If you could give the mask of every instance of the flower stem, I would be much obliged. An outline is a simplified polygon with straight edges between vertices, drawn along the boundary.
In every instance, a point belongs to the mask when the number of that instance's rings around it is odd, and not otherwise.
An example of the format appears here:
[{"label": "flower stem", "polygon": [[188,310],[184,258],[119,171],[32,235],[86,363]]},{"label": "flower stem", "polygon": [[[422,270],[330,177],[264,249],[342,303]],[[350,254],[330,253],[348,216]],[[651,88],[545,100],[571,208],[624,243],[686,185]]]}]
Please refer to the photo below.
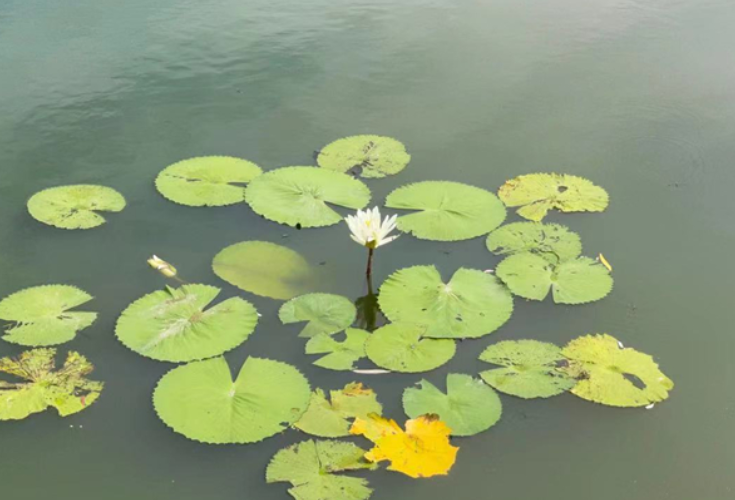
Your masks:
[{"label": "flower stem", "polygon": [[368,280],[370,280],[372,275],[372,267],[374,250],[373,248],[369,248],[368,260],[366,272],[366,277],[367,275]]}]

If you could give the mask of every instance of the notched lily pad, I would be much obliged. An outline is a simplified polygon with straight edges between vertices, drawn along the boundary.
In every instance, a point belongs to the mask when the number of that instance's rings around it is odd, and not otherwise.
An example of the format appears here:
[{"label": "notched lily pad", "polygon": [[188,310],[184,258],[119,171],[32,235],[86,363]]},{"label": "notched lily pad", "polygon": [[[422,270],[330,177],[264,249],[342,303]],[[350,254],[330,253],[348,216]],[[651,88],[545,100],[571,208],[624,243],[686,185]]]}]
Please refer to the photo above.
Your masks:
[{"label": "notched lily pad", "polygon": [[330,390],[330,401],[328,401],[323,390],[317,389],[313,392],[307,410],[294,425],[297,429],[312,435],[331,438],[348,436],[351,420],[357,418],[365,418],[372,413],[382,415],[382,407],[372,389],[364,387],[361,383],[348,383],[342,390]]},{"label": "notched lily pad", "polygon": [[263,172],[256,164],[246,160],[225,156],[207,156],[187,159],[173,164],[167,167],[158,174],[155,183],[158,190],[164,197],[176,203],[189,206],[223,206],[244,202],[244,186]]},{"label": "notched lily pad", "polygon": [[554,265],[579,257],[582,250],[582,244],[579,235],[573,232],[566,227],[558,224],[548,224],[529,222],[518,222],[502,226],[489,234],[486,243],[488,250],[496,255],[510,255],[527,252],[539,255]]},{"label": "notched lily pad", "polygon": [[117,191],[109,187],[93,185],[69,185],[45,189],[36,193],[28,200],[27,207],[30,214],[33,218],[45,224],[64,229],[87,229],[99,226],[106,222],[105,218],[97,212],[119,212],[124,209],[126,203],[124,197]]},{"label": "notched lily pad", "polygon": [[407,153],[404,145],[393,138],[375,135],[360,135],[339,139],[322,148],[317,157],[317,162],[320,167],[345,173],[350,173],[367,178],[380,178],[398,173],[404,169],[412,157]]},{"label": "notched lily pad", "polygon": [[17,380],[0,380],[0,420],[18,420],[53,407],[63,417],[82,411],[97,400],[104,386],[103,382],[93,381],[86,378],[95,368],[83,355],[73,351],[69,352],[62,367],[55,371],[55,362],[56,348],[41,348],[26,351],[15,357],[7,357],[0,359],[0,372],[13,376]]},{"label": "notched lily pad", "polygon": [[334,370],[351,370],[355,369],[355,363],[366,356],[365,349],[365,344],[371,333],[361,329],[349,328],[345,330],[345,339],[342,341],[338,341],[330,335],[325,333],[321,333],[309,339],[306,345],[306,354],[327,354],[312,363],[320,367]]},{"label": "notched lily pad", "polygon": [[67,285],[45,285],[28,288],[10,295],[0,301],[0,319],[11,322],[6,328],[3,339],[9,342],[26,346],[45,346],[61,344],[74,339],[77,333],[92,324],[96,319],[98,313],[74,311],[70,310],[89,302],[94,297],[75,287]]},{"label": "notched lily pad", "polygon": [[537,173],[520,176],[507,181],[499,190],[498,195],[505,205],[509,207],[519,207],[518,214],[527,219],[540,222],[552,208],[565,212],[600,212],[607,208],[609,201],[608,192],[584,178],[571,175],[547,173]]},{"label": "notched lily pad", "polygon": [[356,315],[356,307],[346,298],[339,295],[320,293],[313,293],[300,296],[290,300],[282,305],[279,311],[279,318],[283,324],[288,324],[307,321],[307,323],[299,334],[300,337],[310,338],[322,333],[330,335],[343,331],[354,322]]},{"label": "notched lily pad", "polygon": [[380,328],[371,334],[365,345],[365,350],[369,359],[379,367],[398,372],[414,373],[432,370],[448,362],[455,355],[456,347],[454,340],[425,338],[425,327],[404,323],[393,323]]},{"label": "notched lily pad", "polygon": [[496,228],[506,219],[506,208],[493,193],[477,187],[457,182],[441,181],[424,181],[401,187],[390,193],[386,199],[385,206],[390,208],[419,211],[411,214],[400,216],[397,221],[398,229],[421,239],[440,241],[456,241],[469,239],[484,235]]}]

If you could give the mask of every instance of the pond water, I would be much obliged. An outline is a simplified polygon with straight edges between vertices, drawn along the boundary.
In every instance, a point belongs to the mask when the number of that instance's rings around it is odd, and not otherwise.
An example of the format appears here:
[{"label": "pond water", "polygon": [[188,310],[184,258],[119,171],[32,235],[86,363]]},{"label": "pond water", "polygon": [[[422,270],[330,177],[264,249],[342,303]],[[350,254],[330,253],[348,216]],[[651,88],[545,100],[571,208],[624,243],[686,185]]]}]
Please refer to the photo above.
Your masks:
[{"label": "pond water", "polygon": [[[735,415],[732,318],[735,187],[735,66],[733,62],[735,3],[724,0],[472,1],[464,0],[220,1],[3,0],[0,11],[0,296],[41,283],[72,283],[93,294],[99,320],[65,347],[80,350],[96,364],[95,378],[107,382],[101,399],[90,409],[62,420],[52,410],[18,422],[0,422],[0,473],[4,495],[15,500],[53,499],[104,500],[285,499],[286,484],[265,485],[264,468],[273,452],[302,438],[295,430],[250,446],[205,446],[173,433],[157,419],[151,405],[151,390],[171,365],[145,359],[124,348],[113,336],[115,320],[126,304],[164,284],[144,263],[153,252],[175,264],[188,281],[214,284],[252,301],[264,315],[253,337],[226,357],[236,367],[251,353],[297,365],[316,387],[337,388],[357,378],[374,387],[390,416],[402,421],[401,390],[424,377],[442,386],[447,372],[477,373],[486,366],[476,359],[482,348],[497,340],[531,338],[561,343],[586,333],[607,332],[655,358],[677,385],[668,401],[649,411],[613,409],[567,396],[529,401],[503,396],[503,419],[487,433],[455,441],[462,448],[450,476],[416,480],[383,470],[370,475],[375,500],[414,499],[685,500],[735,498]],[[275,316],[281,302],[241,293],[211,272],[211,259],[223,246],[259,238],[290,246],[324,268],[328,287],[353,299],[362,295],[365,252],[349,239],[344,226],[299,231],[258,218],[246,205],[207,209],[183,208],[164,199],[154,189],[153,178],[164,166],[191,156],[221,154],[247,158],[266,168],[313,163],[313,151],[338,137],[373,132],[399,138],[414,157],[399,176],[368,182],[377,204],[396,186],[429,178],[461,181],[495,191],[507,178],[536,171],[559,171],[588,177],[609,191],[612,204],[604,214],[550,215],[581,234],[587,256],[603,252],[614,266],[615,290],[601,302],[572,308],[517,300],[513,318],[492,336],[461,343],[452,362],[428,374],[373,376],[331,372],[312,365],[294,326],[282,326]],[[24,209],[27,198],[45,187],[77,183],[104,184],[124,193],[129,207],[91,231],[63,231],[34,222]],[[493,268],[499,260],[487,252],[482,238],[456,243],[425,242],[405,236],[376,253],[375,280],[378,284],[395,269],[416,264],[436,264],[446,277],[459,267]],[[3,341],[0,356],[21,351]]]}]

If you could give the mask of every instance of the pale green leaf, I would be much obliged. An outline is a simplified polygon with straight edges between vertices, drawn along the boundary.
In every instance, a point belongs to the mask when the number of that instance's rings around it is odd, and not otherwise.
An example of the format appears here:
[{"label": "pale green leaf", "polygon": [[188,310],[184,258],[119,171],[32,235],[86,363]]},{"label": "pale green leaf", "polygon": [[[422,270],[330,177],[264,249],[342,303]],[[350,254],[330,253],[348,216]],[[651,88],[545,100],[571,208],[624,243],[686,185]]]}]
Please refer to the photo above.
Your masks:
[{"label": "pale green leaf", "polygon": [[321,437],[341,437],[348,436],[351,422],[354,418],[365,418],[372,413],[382,415],[382,406],[377,400],[376,395],[371,389],[363,387],[361,383],[353,383],[346,384],[343,389],[330,391],[330,400],[327,400],[325,393],[320,389],[316,389],[312,394],[307,410],[293,426],[298,429],[309,434]]},{"label": "pale green leaf", "polygon": [[360,135],[339,139],[322,148],[317,157],[317,163],[324,168],[346,173],[350,171],[360,175],[365,178],[380,178],[398,173],[404,169],[410,160],[410,156],[401,142],[389,137],[373,135]]},{"label": "pale green leaf", "polygon": [[43,223],[63,229],[87,229],[99,226],[106,222],[105,218],[97,212],[120,212],[126,205],[124,197],[112,188],[94,185],[70,185],[45,189],[36,193],[28,200],[27,207],[30,214],[33,218]]},{"label": "pale green leaf", "polygon": [[489,234],[486,243],[488,250],[497,255],[509,255],[527,252],[535,253],[544,258],[552,264],[556,264],[579,257],[582,250],[581,240],[578,234],[571,231],[566,227],[558,224],[546,224],[530,222],[518,222],[502,226]]},{"label": "pale green leaf", "polygon": [[404,323],[394,323],[382,327],[371,334],[365,345],[366,354],[371,361],[380,367],[393,371],[411,373],[429,371],[446,363],[454,356],[456,349],[455,341],[448,339],[433,339],[424,337],[425,327]]},{"label": "pale green leaf", "polygon": [[365,350],[365,343],[370,335],[370,333],[364,330],[352,328],[345,329],[345,339],[342,341],[338,341],[328,334],[322,333],[310,338],[306,345],[306,354],[327,354],[314,362],[315,365],[332,370],[351,370],[355,368],[355,363],[360,359],[366,357]]},{"label": "pale green leaf", "polygon": [[299,336],[309,338],[321,333],[334,334],[344,330],[354,322],[356,315],[355,306],[345,297],[338,295],[322,293],[313,293],[300,296],[290,300],[282,305],[279,311],[279,318],[283,324],[288,324],[307,321]]}]

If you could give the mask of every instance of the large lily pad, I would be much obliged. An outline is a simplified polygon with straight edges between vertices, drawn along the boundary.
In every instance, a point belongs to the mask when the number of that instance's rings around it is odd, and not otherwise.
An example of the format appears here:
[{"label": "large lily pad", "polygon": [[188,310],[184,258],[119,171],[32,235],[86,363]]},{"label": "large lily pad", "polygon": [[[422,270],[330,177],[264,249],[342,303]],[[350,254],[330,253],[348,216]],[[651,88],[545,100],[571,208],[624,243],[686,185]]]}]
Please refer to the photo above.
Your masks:
[{"label": "large lily pad", "polygon": [[391,321],[413,323],[426,326],[425,337],[444,338],[476,338],[495,331],[510,318],[513,308],[513,299],[509,292],[496,277],[478,270],[462,268],[458,269],[446,285],[435,266],[416,266],[399,270],[388,277],[381,287],[379,297],[380,308]]},{"label": "large lily pad", "polygon": [[532,340],[522,340],[518,341],[502,341],[491,345],[482,352],[479,359],[503,367],[480,372],[481,377],[491,386],[501,392],[526,399],[535,398],[546,398],[560,394],[570,389],[575,385],[576,381],[558,368],[565,364],[561,349],[554,344]]},{"label": "large lily pad", "polygon": [[447,377],[447,390],[446,394],[426,380],[419,381],[419,387],[408,387],[403,394],[403,406],[407,415],[413,419],[426,414],[436,414],[450,429],[453,436],[470,436],[486,430],[498,422],[501,416],[502,406],[500,399],[493,389],[481,381],[470,376],[462,374],[450,373]]},{"label": "large lily pad", "polygon": [[348,436],[352,418],[366,418],[370,413],[382,414],[382,405],[377,401],[376,394],[370,389],[365,387],[360,383],[353,382],[346,385],[343,389],[330,391],[330,401],[328,401],[323,390],[317,388],[312,394],[308,409],[294,425],[298,429],[309,434],[321,437],[339,437]]},{"label": "large lily pad", "polygon": [[370,191],[364,183],[346,174],[316,167],[300,167],[281,168],[267,172],[253,180],[246,189],[245,199],[254,211],[269,220],[295,227],[317,227],[333,225],[342,221],[343,217],[327,204],[354,209],[364,208],[370,200]]},{"label": "large lily pad", "polygon": [[326,354],[312,364],[325,368],[335,370],[351,370],[355,368],[355,363],[360,359],[366,357],[365,348],[365,343],[371,334],[363,329],[349,328],[345,330],[345,339],[342,341],[338,341],[328,334],[322,333],[310,338],[306,345],[305,350],[306,354]]},{"label": "large lily pad", "polygon": [[349,299],[339,295],[320,293],[313,293],[300,296],[290,300],[282,305],[279,311],[279,317],[282,323],[287,324],[307,321],[307,323],[298,336],[310,338],[321,333],[334,334],[344,330],[354,322],[356,315],[356,309]]},{"label": "large lily pad", "polygon": [[175,288],[171,287],[145,295],[128,306],[117,320],[116,333],[119,340],[130,349],[146,357],[162,361],[183,362],[198,360],[220,355],[236,347],[246,340],[254,330],[258,320],[257,312],[253,305],[240,297],[232,297],[208,308],[220,292],[219,288],[201,284],[190,284]]},{"label": "large lily pad", "polygon": [[13,323],[6,329],[3,339],[9,342],[26,346],[44,346],[60,344],[72,340],[78,332],[92,324],[97,317],[97,313],[89,312],[69,311],[72,309],[86,303],[92,299],[91,295],[75,287],[66,285],[47,285],[28,288],[12,294],[0,301],[0,319]]},{"label": "large lily pad", "polygon": [[578,381],[571,392],[575,395],[587,400],[611,406],[622,407],[640,407],[665,400],[675,384],[662,372],[652,357],[631,348],[624,348],[618,340],[607,334],[595,334],[581,337],[573,340],[562,350],[562,354],[569,360],[569,364],[565,369],[567,373]]},{"label": "large lily pad", "polygon": [[418,238],[439,241],[454,241],[470,239],[489,233],[503,222],[506,216],[505,207],[494,194],[483,189],[462,183],[443,181],[423,181],[398,188],[389,194],[384,205],[390,208],[419,211],[398,218],[397,225],[399,230],[412,234]]},{"label": "large lily pad", "polygon": [[33,218],[43,223],[63,229],[87,229],[99,226],[106,222],[105,218],[97,212],[120,212],[126,205],[124,197],[117,191],[108,187],[93,185],[69,185],[46,189],[36,193],[28,200],[27,207],[30,214]]},{"label": "large lily pad", "polygon": [[363,458],[365,451],[352,443],[329,440],[308,440],[293,445],[279,451],[271,460],[266,470],[266,483],[287,482],[293,486],[288,490],[290,495],[297,500],[365,500],[369,498],[373,490],[369,487],[366,479],[335,474],[340,472],[364,469],[374,469],[376,465],[366,462]]},{"label": "large lily pad", "polygon": [[433,339],[424,337],[425,327],[404,323],[393,323],[380,328],[371,334],[365,345],[365,350],[369,359],[378,366],[393,371],[411,373],[429,371],[446,363],[454,356],[456,349],[455,341],[448,339]]},{"label": "large lily pad", "polygon": [[316,288],[317,274],[308,262],[298,253],[286,247],[273,243],[261,241],[247,241],[228,246],[219,252],[213,259],[213,270],[216,275],[234,286],[257,295],[284,300],[312,291]]},{"label": "large lily pad", "polygon": [[568,304],[580,304],[600,300],[611,292],[613,285],[613,280],[607,268],[595,260],[585,257],[581,257],[554,266],[541,256],[527,252],[513,255],[506,258],[497,266],[496,273],[514,294],[532,300],[544,300],[551,289],[555,303]]},{"label": "large lily pad", "polygon": [[573,232],[564,226],[556,224],[546,224],[530,222],[518,222],[502,226],[488,235],[486,242],[488,250],[497,255],[509,255],[527,252],[535,253],[544,258],[554,265],[579,257],[582,250],[582,244],[579,235]]},{"label": "large lily pad", "polygon": [[262,169],[255,164],[247,160],[225,156],[207,156],[192,158],[175,163],[167,167],[158,174],[155,183],[158,190],[163,196],[173,202],[189,206],[224,206],[244,202],[244,185],[262,173]]},{"label": "large lily pad", "polygon": [[156,412],[163,422],[177,432],[192,440],[213,444],[256,442],[281,432],[301,417],[308,405],[311,391],[307,380],[297,369],[285,363],[261,358],[249,357],[242,366],[234,382],[229,367],[223,356],[180,366],[171,370],[161,378],[154,392],[153,400]]},{"label": "large lily pad", "polygon": [[18,420],[51,407],[55,408],[62,417],[81,411],[96,401],[105,385],[101,382],[89,380],[85,377],[95,369],[85,357],[74,351],[69,352],[63,366],[55,371],[55,362],[56,348],[43,348],[25,351],[15,358],[7,357],[0,359],[0,373],[5,373],[23,380],[19,381],[0,380],[0,420]]},{"label": "large lily pad", "polygon": [[352,172],[365,178],[379,178],[396,174],[405,168],[411,158],[402,143],[392,138],[374,135],[360,135],[339,139],[322,148],[317,157],[317,163],[324,168],[341,172]]},{"label": "large lily pad", "polygon": [[519,207],[518,214],[527,219],[540,222],[546,215],[550,209],[557,209],[563,212],[601,212],[608,206],[609,200],[608,194],[604,189],[581,177],[571,175],[542,173],[523,175],[510,180],[500,187],[498,194],[501,200],[509,207]]}]

